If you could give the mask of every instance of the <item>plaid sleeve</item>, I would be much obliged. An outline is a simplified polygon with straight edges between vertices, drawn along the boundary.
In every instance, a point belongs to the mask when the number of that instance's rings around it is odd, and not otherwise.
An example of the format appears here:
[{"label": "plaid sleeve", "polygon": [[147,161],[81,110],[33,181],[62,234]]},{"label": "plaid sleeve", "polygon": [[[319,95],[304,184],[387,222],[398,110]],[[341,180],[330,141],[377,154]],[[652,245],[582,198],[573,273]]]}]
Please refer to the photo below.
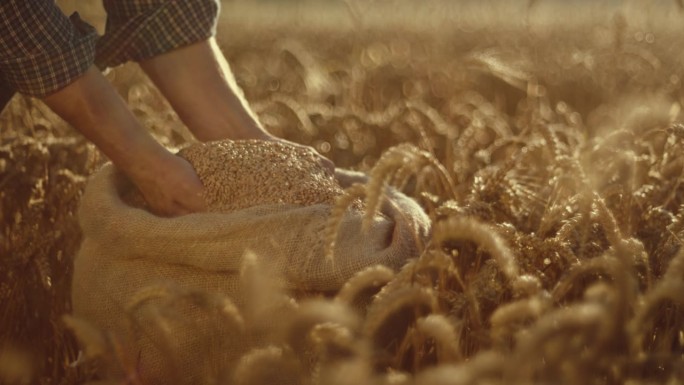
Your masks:
[{"label": "plaid sleeve", "polygon": [[104,6],[107,13],[107,21],[105,34],[97,43],[96,63],[100,68],[115,66],[128,61],[141,61],[183,46],[208,39],[215,34],[216,22],[219,11],[219,0],[103,0]]},{"label": "plaid sleeve", "polygon": [[105,35],[99,38],[94,28],[84,22],[75,14],[68,19],[51,0],[0,0],[0,110],[15,91],[37,97],[44,97],[68,85],[81,75],[94,63],[103,68],[115,66],[128,61],[141,61],[183,46],[208,39],[215,34],[216,22],[219,11],[219,0],[103,0],[108,16]]},{"label": "plaid sleeve", "polygon": [[66,86],[84,73],[94,62],[97,34],[95,29],[80,21],[77,15],[68,19],[51,0],[1,0],[0,5],[0,72],[6,87],[28,95],[43,97]]}]

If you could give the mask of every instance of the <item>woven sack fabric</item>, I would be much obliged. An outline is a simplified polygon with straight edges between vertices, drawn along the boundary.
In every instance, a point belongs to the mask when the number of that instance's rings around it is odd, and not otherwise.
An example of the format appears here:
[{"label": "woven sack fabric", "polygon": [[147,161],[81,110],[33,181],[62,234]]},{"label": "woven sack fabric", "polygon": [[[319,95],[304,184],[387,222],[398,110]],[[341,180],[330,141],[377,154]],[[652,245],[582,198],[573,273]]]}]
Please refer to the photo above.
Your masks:
[{"label": "woven sack fabric", "polygon": [[[251,251],[265,265],[282,277],[286,292],[335,292],[355,273],[366,267],[381,264],[397,270],[410,258],[417,257],[418,243],[425,239],[429,230],[429,220],[417,203],[393,189],[388,189],[387,200],[367,233],[361,230],[362,210],[349,208],[340,226],[334,251],[334,263],[326,259],[323,230],[328,222],[331,206],[327,204],[304,206],[285,204],[256,206],[225,213],[216,212],[198,213],[172,218],[163,218],[124,203],[121,197],[122,176],[110,165],[106,165],[92,177],[86,188],[79,212],[79,220],[84,239],[75,261],[72,293],[74,315],[109,333],[128,349],[126,355],[135,359],[135,366],[146,383],[201,383],[216,377],[249,346],[248,338],[235,331],[236,326],[225,318],[219,305],[215,313],[193,301],[191,294],[182,301],[165,301],[164,288],[177,288],[187,293],[201,292],[220,298],[228,298],[239,308],[244,305],[239,276],[244,256]],[[366,180],[363,174],[337,169],[335,176],[342,187]]]}]

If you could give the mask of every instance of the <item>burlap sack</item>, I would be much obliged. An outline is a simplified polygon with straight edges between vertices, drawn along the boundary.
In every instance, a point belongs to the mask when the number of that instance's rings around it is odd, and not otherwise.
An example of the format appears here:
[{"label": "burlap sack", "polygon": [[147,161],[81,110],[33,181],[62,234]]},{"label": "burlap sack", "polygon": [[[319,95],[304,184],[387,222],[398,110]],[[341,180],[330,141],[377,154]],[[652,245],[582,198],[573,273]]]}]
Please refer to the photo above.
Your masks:
[{"label": "burlap sack", "polygon": [[[229,319],[218,319],[214,316],[227,310],[218,305],[216,314],[192,301],[192,293],[201,292],[226,296],[240,306],[245,302],[240,293],[239,273],[243,257],[248,250],[284,278],[286,289],[312,292],[334,292],[357,271],[379,263],[397,270],[409,258],[417,256],[417,238],[425,238],[430,221],[417,204],[399,192],[390,191],[388,199],[369,232],[361,231],[361,211],[349,210],[342,221],[336,243],[334,265],[324,258],[323,230],[329,218],[330,206],[263,205],[228,213],[199,213],[173,218],[161,218],[144,210],[125,205],[119,194],[120,178],[112,166],[107,165],[90,179],[78,213],[84,239],[75,261],[73,284],[73,303],[74,315],[110,333],[128,349],[125,353],[147,384],[164,383],[207,383],[247,346]],[[162,293],[155,293],[150,287],[174,287],[184,290],[186,301],[168,301]],[[362,174],[339,170],[335,174],[342,187],[365,179]],[[132,315],[126,309],[136,302],[153,301],[160,305]],[[169,349],[177,352],[176,358],[169,358]],[[156,335],[166,331],[165,340]]]}]

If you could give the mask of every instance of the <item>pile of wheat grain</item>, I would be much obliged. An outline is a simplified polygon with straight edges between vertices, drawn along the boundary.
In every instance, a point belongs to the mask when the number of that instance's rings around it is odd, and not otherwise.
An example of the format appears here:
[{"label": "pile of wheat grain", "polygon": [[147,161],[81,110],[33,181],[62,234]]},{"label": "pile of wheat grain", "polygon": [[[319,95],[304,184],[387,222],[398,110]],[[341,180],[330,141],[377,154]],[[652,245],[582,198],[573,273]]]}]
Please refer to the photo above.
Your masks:
[{"label": "pile of wheat grain", "polygon": [[[342,194],[342,189],[333,174],[332,170],[326,169],[312,149],[276,141],[248,140],[226,140],[207,143],[195,143],[179,151],[178,155],[184,158],[193,166],[205,188],[205,199],[209,212],[228,212],[260,205],[271,205],[286,204],[304,206],[319,204],[333,204],[336,197]],[[144,200],[136,189],[130,189],[122,198],[135,206],[146,207]]]}]

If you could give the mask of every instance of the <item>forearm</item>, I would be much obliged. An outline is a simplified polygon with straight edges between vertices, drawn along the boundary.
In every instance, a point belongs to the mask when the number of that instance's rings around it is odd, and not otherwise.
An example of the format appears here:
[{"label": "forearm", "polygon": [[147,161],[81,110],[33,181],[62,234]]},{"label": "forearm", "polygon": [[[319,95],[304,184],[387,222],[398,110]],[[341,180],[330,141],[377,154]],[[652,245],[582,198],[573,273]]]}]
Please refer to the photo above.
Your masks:
[{"label": "forearm", "polygon": [[54,111],[79,131],[99,148],[116,166],[128,174],[139,173],[145,165],[140,159],[146,157],[161,156],[166,150],[151,137],[135,118],[125,103],[105,78],[95,67],[91,67],[85,74],[66,87],[44,98],[43,101]]},{"label": "forearm", "polygon": [[268,139],[273,138],[259,123],[256,116],[251,110],[242,96],[227,62],[213,39],[183,47],[140,63],[141,67],[166,97],[181,119],[199,140],[205,141],[223,139],[245,139],[249,138]]},{"label": "forearm", "polygon": [[66,87],[42,99],[49,107],[87,137],[91,141],[120,169],[136,184],[154,212],[163,215],[180,215],[204,210],[203,189],[201,182],[190,165],[180,157],[176,157],[155,141],[139,123],[123,101],[104,77],[95,67],[91,67],[85,74]]}]

